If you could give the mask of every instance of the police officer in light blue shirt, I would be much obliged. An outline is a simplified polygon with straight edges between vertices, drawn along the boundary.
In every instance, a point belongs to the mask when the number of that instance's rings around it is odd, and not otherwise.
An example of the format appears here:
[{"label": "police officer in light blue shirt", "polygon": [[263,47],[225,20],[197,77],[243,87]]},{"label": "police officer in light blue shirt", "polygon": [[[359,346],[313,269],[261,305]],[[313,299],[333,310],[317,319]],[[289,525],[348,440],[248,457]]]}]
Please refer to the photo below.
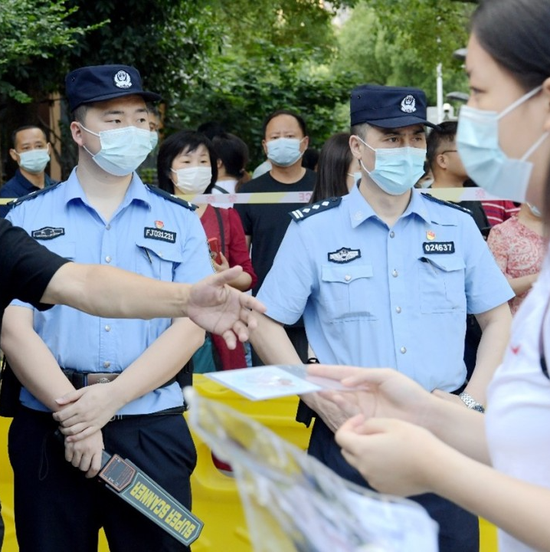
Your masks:
[{"label": "police officer in light blue shirt", "polygon": [[[329,199],[290,213],[293,219],[258,297],[267,307],[267,317],[263,317],[251,341],[266,364],[299,361],[281,332],[282,324],[291,324],[303,314],[308,341],[321,363],[393,368],[408,375],[430,390],[465,407],[483,409],[486,387],[503,354],[511,316],[506,302],[514,295],[495,262],[469,212],[413,190],[414,185],[422,175],[426,151],[426,99],[422,90],[367,85],[356,88],[351,94],[351,151],[361,164],[362,178],[346,197]],[[302,397],[317,415],[308,451],[342,476],[364,486],[363,477],[344,461],[332,433],[343,421],[335,407],[316,395]],[[417,498],[440,524],[440,550],[447,552],[478,552],[477,518],[433,494]],[[466,315],[475,314],[484,331],[473,376],[467,383],[463,355]],[[460,398],[451,392],[464,390]]]},{"label": "police officer in light blue shirt", "polygon": [[[15,516],[19,550],[85,552],[96,546],[98,529],[103,526],[112,551],[184,550],[188,549],[118,499],[114,493],[83,477],[97,474],[102,447],[133,461],[188,508],[191,504],[189,479],[196,462],[196,452],[184,418],[181,388],[174,377],[204,340],[204,332],[188,319],[119,320],[94,317],[61,305],[44,313],[18,302],[7,309],[3,327],[21,341],[9,359],[25,387],[21,393],[21,406],[10,429],[10,456],[15,476]],[[108,264],[160,280],[193,283],[213,272],[203,227],[190,204],[143,184],[134,171],[152,149],[145,101],[158,100],[158,95],[142,90],[139,72],[134,67],[111,65],[77,69],[67,75],[66,90],[73,117],[71,133],[79,148],[79,163],[67,181],[21,199],[8,215],[11,222],[26,229],[32,237],[63,257],[82,263]],[[50,412],[60,410],[66,434],[78,433],[79,440],[62,444],[52,437],[58,425]],[[61,402],[55,401],[68,393],[70,397]]]}]

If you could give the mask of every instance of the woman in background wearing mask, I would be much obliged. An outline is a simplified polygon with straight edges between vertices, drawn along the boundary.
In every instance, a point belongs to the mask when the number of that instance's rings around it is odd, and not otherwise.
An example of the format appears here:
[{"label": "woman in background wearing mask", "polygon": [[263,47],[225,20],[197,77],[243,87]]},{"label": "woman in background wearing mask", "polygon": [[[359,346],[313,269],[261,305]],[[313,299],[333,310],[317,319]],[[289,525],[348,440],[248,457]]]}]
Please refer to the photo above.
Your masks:
[{"label": "woman in background wearing mask", "polygon": [[[245,142],[235,135],[230,133],[223,132],[215,135],[212,139],[212,143],[217,155],[217,163],[218,175],[217,180],[212,189],[212,194],[232,194],[237,193],[242,185],[250,180],[250,176],[246,171],[246,167],[249,161],[249,149]],[[233,207],[233,203],[215,203],[214,205],[224,208]]]},{"label": "woman in background wearing mask", "polygon": [[349,145],[350,134],[345,132],[335,134],[326,140],[321,150],[317,167],[317,175],[315,184],[310,203],[315,203],[324,199],[332,197],[340,197],[348,194],[355,183],[360,177],[360,167],[358,162],[352,154]]},{"label": "woman in background wearing mask", "polygon": [[[435,492],[499,526],[499,552],[525,552],[535,550],[550,550],[550,467],[550,381],[548,369],[550,354],[550,259],[547,253],[538,281],[515,316],[508,350],[488,389],[488,407],[486,415],[438,399],[396,371],[356,368],[311,366],[310,373],[341,379],[356,392],[330,396],[348,417],[360,412],[339,427],[337,438],[346,459],[375,487],[381,491],[404,495]],[[469,176],[494,195],[522,203],[527,202],[542,211],[546,230],[550,222],[550,36],[547,29],[550,18],[550,0],[483,0],[474,16],[466,63],[471,92],[469,103],[461,110],[457,139],[458,150]]]},{"label": "woman in background wearing mask", "polygon": [[521,304],[536,281],[543,264],[545,253],[544,226],[540,211],[533,205],[524,202],[521,207],[519,213],[492,228],[488,238],[487,243],[493,254],[497,263],[508,280],[516,295],[509,303],[512,314],[516,313]]},{"label": "woman in background wearing mask", "polygon": [[[201,133],[193,131],[181,131],[172,135],[163,142],[159,150],[157,166],[159,183],[160,188],[176,196],[210,193],[217,180],[217,157],[211,141]],[[219,272],[237,265],[243,266],[243,272],[229,285],[245,292],[254,285],[256,278],[249,255],[240,217],[233,208],[220,209],[208,204],[201,204],[196,209],[208,239],[214,269]],[[243,346],[240,342],[235,350],[229,350],[218,336],[213,335],[212,340],[220,358],[221,367],[225,369],[242,368],[246,366]]]}]

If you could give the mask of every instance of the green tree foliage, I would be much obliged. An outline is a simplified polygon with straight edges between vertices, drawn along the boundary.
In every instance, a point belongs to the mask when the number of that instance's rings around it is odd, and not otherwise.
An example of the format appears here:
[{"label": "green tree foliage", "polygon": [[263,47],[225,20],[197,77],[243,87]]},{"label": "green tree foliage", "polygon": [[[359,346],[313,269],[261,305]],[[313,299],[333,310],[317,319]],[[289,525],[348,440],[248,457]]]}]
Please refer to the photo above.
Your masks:
[{"label": "green tree foliage", "polygon": [[168,101],[175,91],[184,90],[193,79],[203,74],[203,61],[217,41],[217,28],[211,24],[212,12],[205,0],[186,1],[182,0],[121,0],[66,0],[68,8],[78,8],[70,16],[71,23],[80,26],[94,25],[107,20],[108,24],[102,25],[90,33],[67,53],[67,63],[71,69],[84,65],[95,65],[113,63],[121,63],[135,66],[141,71],[145,87],[161,92]]},{"label": "green tree foliage", "polygon": [[202,61],[216,41],[216,28],[210,25],[210,11],[204,0],[185,1],[181,0],[127,0],[123,2],[112,0],[49,0],[3,0],[0,4],[0,19],[4,10],[4,3],[12,4],[16,9],[15,15],[9,12],[14,24],[0,20],[0,29],[10,29],[10,40],[24,51],[13,58],[9,73],[0,76],[11,88],[29,91],[35,99],[54,90],[63,90],[64,76],[69,70],[85,65],[116,63],[132,64],[143,74],[144,84],[160,91],[169,99],[173,90],[179,90],[202,70]]},{"label": "green tree foliage", "polygon": [[[0,0],[0,107],[0,126],[4,140],[17,124],[36,120],[39,102],[46,102],[52,90],[63,92],[64,76],[68,70],[84,65],[116,63],[134,64],[142,74],[145,87],[160,92],[166,100],[167,128],[195,128],[202,122],[215,120],[242,137],[251,146],[253,162],[261,161],[261,124],[267,113],[280,108],[296,109],[308,122],[313,145],[319,148],[329,135],[348,126],[347,101],[349,92],[355,85],[365,82],[422,86],[433,103],[435,99],[435,67],[438,62],[443,62],[446,91],[460,89],[463,82],[460,63],[451,59],[453,49],[464,46],[466,39],[465,22],[474,4],[455,0],[338,0],[330,2],[313,0],[93,0]],[[352,10],[352,17],[337,33],[332,21],[336,10],[344,7]],[[75,161],[65,155],[68,167]],[[30,101],[27,108],[20,102]]]},{"label": "green tree foliage", "polygon": [[[6,108],[0,115],[0,124],[4,145],[12,130],[20,125],[38,120],[39,105],[47,101],[51,92],[64,90],[64,77],[69,70],[85,65],[121,63],[135,65],[142,74],[145,87],[158,91],[169,101],[174,92],[184,91],[191,81],[204,73],[204,61],[217,41],[217,28],[211,24],[211,11],[205,0],[157,0],[153,3],[149,0],[93,0],[0,0],[0,45],[5,63],[0,62],[0,99]],[[65,175],[74,162],[73,151],[63,155]],[[66,132],[62,138],[62,144],[73,144]],[[31,102],[26,106],[21,106],[22,101]],[[3,159],[8,158],[3,147]]]},{"label": "green tree foliage", "polygon": [[251,151],[251,167],[263,160],[264,156],[261,145],[263,120],[269,113],[282,108],[294,110],[302,115],[308,124],[311,144],[319,148],[326,138],[347,126],[347,117],[342,118],[340,106],[346,102],[350,89],[349,77],[344,70],[337,76],[332,75],[326,63],[336,55],[336,42],[331,22],[334,12],[324,9],[318,0],[242,0],[238,2],[211,0],[216,22],[222,30],[222,38],[217,55],[209,59],[207,78],[196,78],[193,88],[187,93],[181,94],[172,111],[172,126],[176,128],[195,128],[205,121],[216,121],[246,141]]},{"label": "green tree foliage", "polygon": [[467,39],[467,22],[473,8],[472,4],[450,0],[363,0],[356,4],[351,16],[339,32],[338,39],[340,47],[339,54],[333,65],[333,71],[354,71],[359,82],[421,87],[425,90],[432,105],[436,102],[436,66],[442,62],[445,92],[464,89],[466,85],[461,62],[451,56],[455,50],[465,46]]},{"label": "green tree foliage", "polygon": [[20,86],[33,72],[33,64],[37,66],[45,61],[56,57],[60,48],[74,46],[79,38],[83,37],[88,28],[68,25],[68,18],[74,13],[74,9],[68,9],[65,0],[44,1],[38,0],[1,0],[0,7],[0,97],[12,97],[23,104],[32,100],[28,91],[32,88],[39,89],[39,85]]}]

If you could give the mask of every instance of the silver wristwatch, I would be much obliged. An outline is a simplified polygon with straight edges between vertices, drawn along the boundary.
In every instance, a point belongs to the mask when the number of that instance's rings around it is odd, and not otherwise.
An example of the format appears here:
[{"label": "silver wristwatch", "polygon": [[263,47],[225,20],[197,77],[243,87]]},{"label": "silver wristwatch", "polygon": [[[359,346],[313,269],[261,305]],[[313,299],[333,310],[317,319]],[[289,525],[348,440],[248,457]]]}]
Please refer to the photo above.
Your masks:
[{"label": "silver wristwatch", "polygon": [[465,392],[461,392],[459,397],[464,403],[468,408],[479,412],[484,414],[485,410],[482,404],[478,403],[472,396]]}]

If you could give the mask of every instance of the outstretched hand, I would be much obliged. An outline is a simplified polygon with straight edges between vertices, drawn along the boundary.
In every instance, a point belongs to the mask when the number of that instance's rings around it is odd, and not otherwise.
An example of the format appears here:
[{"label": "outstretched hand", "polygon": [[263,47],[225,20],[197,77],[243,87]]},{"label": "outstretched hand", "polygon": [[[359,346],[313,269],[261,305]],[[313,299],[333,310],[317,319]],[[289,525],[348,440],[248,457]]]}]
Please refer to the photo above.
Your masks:
[{"label": "outstretched hand", "polygon": [[349,418],[361,413],[366,418],[396,418],[415,423],[421,423],[423,417],[428,411],[431,401],[437,400],[434,396],[427,392],[417,383],[393,369],[319,365],[313,364],[308,366],[308,374],[339,380],[344,386],[349,387],[349,391],[324,391],[320,393],[322,397],[331,401],[339,407],[344,417]]},{"label": "outstretched hand", "polygon": [[187,307],[187,314],[190,319],[205,330],[223,337],[229,349],[235,349],[237,342],[237,338],[242,342],[247,341],[249,337],[249,328],[256,328],[256,321],[252,315],[252,310],[262,313],[266,310],[264,305],[253,297],[230,287],[228,283],[237,278],[242,271],[242,267],[236,266],[229,269],[207,277],[193,285],[190,291]]}]

